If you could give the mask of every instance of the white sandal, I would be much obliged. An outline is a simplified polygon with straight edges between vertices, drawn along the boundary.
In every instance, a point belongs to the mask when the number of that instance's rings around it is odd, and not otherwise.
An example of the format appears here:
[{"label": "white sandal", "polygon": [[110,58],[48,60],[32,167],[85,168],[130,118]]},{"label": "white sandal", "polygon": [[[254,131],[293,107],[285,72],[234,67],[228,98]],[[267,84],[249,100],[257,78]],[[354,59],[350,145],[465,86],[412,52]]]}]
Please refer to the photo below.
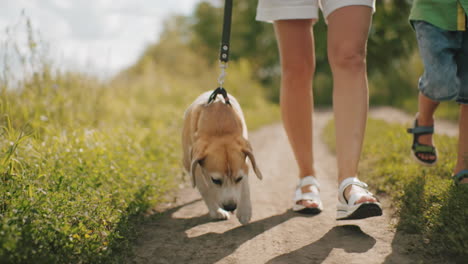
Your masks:
[{"label": "white sandal", "polygon": [[[382,211],[381,206],[379,202],[365,202],[356,204],[354,203],[364,196],[370,196],[375,197],[372,193],[367,190],[368,186],[367,184],[359,180],[355,177],[349,177],[342,181],[339,187],[339,202],[337,206],[337,220],[343,220],[360,219],[382,215]],[[366,191],[359,193],[355,193],[347,200],[344,196],[344,192],[346,188],[351,185],[355,185],[362,188]]]},{"label": "white sandal", "polygon": [[[297,187],[295,192],[294,205],[292,209],[294,211],[302,213],[315,214],[320,213],[323,209],[322,202],[320,198],[319,191],[320,186],[318,182],[315,177],[311,176],[307,176],[301,179],[300,179]],[[308,200],[319,205],[316,207],[307,207],[301,204],[296,203],[301,200]],[[310,184],[313,192],[302,193],[301,188]]]}]

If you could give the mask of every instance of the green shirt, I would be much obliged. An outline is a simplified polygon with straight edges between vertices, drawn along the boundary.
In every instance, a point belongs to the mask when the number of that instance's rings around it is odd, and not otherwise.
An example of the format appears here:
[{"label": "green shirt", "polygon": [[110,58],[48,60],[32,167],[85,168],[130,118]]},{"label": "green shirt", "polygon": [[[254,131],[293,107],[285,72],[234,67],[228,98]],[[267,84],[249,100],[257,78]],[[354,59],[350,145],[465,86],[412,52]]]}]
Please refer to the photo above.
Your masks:
[{"label": "green shirt", "polygon": [[429,23],[446,30],[453,31],[465,31],[467,27],[466,23],[468,10],[468,0],[414,0],[413,3],[410,15],[410,20],[421,20]]}]

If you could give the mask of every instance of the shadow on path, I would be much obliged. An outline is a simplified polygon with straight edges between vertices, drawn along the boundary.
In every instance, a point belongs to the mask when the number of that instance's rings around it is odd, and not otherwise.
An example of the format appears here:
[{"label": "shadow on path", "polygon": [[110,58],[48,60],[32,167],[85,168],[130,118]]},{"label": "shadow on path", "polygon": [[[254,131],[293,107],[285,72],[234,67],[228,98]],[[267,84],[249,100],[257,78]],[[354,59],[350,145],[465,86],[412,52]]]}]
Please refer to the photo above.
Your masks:
[{"label": "shadow on path", "polygon": [[206,215],[190,218],[174,218],[173,214],[183,207],[199,201],[199,199],[186,204],[170,209],[155,217],[146,224],[141,231],[141,236],[138,242],[139,246],[143,244],[152,245],[147,247],[147,252],[136,252],[136,257],[133,262],[136,263],[214,263],[233,253],[237,248],[247,241],[280,224],[285,222],[294,217],[313,217],[313,215],[300,215],[289,210],[281,214],[273,216],[253,222],[245,226],[238,226],[223,233],[217,233],[209,232],[196,237],[188,237],[186,231],[194,227],[211,222],[210,216]]},{"label": "shadow on path", "polygon": [[369,250],[375,245],[376,241],[374,238],[365,233],[357,225],[346,225],[342,226],[335,226],[321,238],[315,242],[292,252],[278,256],[266,263],[322,263],[334,248],[340,248],[349,253],[363,253]]}]

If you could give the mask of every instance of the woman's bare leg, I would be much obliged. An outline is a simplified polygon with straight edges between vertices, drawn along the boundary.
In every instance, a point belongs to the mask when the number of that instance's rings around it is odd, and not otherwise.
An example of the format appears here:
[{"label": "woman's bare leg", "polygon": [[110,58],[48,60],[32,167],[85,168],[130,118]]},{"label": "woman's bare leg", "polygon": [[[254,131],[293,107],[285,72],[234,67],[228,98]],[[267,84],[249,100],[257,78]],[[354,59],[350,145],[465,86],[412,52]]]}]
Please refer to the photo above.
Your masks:
[{"label": "woman's bare leg", "polygon": [[[372,18],[372,8],[365,6],[348,6],[336,10],[328,16],[328,54],[334,80],[333,105],[335,117],[338,172],[339,183],[347,177],[357,177],[358,164],[361,153],[366,124],[368,108],[368,89],[366,63],[366,50],[368,35]],[[352,185],[345,190],[345,196],[349,197],[353,192],[364,192],[360,187]],[[372,196],[364,196],[355,203],[377,201]]]},{"label": "woman's bare leg", "polygon": [[[279,48],[281,62],[282,72],[281,90],[280,101],[283,124],[296,159],[299,169],[299,177],[302,178],[306,176],[315,176],[313,163],[312,142],[312,113],[313,109],[312,92],[312,81],[315,68],[314,41],[312,28],[313,20],[304,20],[283,20],[275,21],[274,25]],[[307,207],[317,207],[317,204],[306,200],[297,202]],[[302,188],[303,193],[312,191],[308,185]]]}]

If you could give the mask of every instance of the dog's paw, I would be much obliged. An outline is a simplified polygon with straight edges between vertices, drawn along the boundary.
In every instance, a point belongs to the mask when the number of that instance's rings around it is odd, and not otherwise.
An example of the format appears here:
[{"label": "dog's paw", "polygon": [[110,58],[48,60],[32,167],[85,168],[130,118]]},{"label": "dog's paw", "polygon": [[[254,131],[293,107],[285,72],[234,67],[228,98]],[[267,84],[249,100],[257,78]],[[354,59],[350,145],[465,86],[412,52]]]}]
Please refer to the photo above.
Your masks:
[{"label": "dog's paw", "polygon": [[236,211],[236,215],[239,221],[242,225],[245,225],[249,223],[251,219],[252,213],[251,207],[249,206],[247,206],[243,208],[239,208],[237,212]]},{"label": "dog's paw", "polygon": [[212,211],[211,210],[210,215],[213,219],[220,220],[227,220],[231,217],[230,216],[229,212],[226,211],[220,208],[219,207],[216,211]]}]

